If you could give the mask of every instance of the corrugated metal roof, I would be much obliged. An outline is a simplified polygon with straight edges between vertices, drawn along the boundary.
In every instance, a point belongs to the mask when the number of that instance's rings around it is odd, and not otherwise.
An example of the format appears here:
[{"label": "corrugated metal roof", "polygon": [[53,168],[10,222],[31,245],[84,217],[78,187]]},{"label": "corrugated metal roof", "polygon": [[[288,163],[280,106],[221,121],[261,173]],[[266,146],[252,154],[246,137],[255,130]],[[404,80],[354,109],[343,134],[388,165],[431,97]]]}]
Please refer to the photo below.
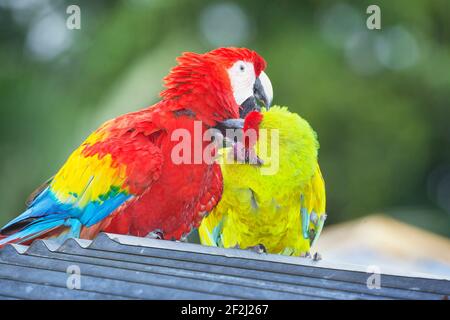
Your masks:
[{"label": "corrugated metal roof", "polygon": [[[70,239],[61,245],[49,240],[37,240],[29,247],[21,245],[9,245],[0,250],[0,299],[7,299],[442,299],[450,294],[450,281],[445,279],[433,279],[417,275],[404,276],[382,274],[380,289],[368,289],[366,282],[370,275],[358,267],[333,265],[324,261],[315,262],[308,259],[256,253],[235,249],[220,249],[193,244],[109,234],[101,234],[93,241]],[[73,279],[72,270],[79,270],[79,289],[70,289]]]}]

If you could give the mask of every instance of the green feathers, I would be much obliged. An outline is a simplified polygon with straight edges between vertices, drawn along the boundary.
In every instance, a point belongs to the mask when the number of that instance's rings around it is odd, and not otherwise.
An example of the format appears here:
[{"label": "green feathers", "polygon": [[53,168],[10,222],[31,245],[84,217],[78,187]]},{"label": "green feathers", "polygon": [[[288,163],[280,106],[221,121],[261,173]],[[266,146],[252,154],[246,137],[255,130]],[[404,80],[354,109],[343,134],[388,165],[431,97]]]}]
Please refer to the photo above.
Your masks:
[{"label": "green feathers", "polygon": [[[202,244],[219,245],[209,240],[213,234],[216,239],[220,237],[222,246],[244,248],[262,244],[272,253],[299,255],[309,252],[313,240],[317,240],[323,225],[325,208],[325,187],[317,160],[319,146],[316,134],[307,122],[298,115],[290,112],[284,107],[273,107],[268,111],[263,112],[263,119],[260,125],[258,142],[255,147],[256,154],[263,162],[262,166],[247,164],[222,164],[224,187],[222,199],[216,208],[201,224],[199,231]],[[228,149],[223,156],[227,156]]]}]

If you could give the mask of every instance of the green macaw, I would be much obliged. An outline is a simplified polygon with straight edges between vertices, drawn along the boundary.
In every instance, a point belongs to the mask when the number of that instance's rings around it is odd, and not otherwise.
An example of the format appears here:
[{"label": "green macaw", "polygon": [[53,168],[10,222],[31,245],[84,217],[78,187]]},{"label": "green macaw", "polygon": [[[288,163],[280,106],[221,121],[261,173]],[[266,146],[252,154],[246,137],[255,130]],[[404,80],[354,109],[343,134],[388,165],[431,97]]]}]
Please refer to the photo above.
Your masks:
[{"label": "green macaw", "polygon": [[308,256],[311,248],[321,233],[326,217],[325,209],[326,203],[325,186],[318,162],[318,151],[319,145],[316,134],[306,120],[282,107],[273,107],[266,111],[261,112],[255,127],[254,115],[249,114],[245,120],[246,124],[252,123],[257,131],[258,142],[251,146],[243,146],[252,149],[247,154],[247,161],[253,153],[257,160],[253,163],[230,163],[230,157],[236,158],[237,148],[226,148],[221,155],[221,167],[224,183],[224,192],[218,205],[202,222],[199,228],[201,244],[229,248],[234,247],[243,248],[259,248],[270,253],[298,256]]}]

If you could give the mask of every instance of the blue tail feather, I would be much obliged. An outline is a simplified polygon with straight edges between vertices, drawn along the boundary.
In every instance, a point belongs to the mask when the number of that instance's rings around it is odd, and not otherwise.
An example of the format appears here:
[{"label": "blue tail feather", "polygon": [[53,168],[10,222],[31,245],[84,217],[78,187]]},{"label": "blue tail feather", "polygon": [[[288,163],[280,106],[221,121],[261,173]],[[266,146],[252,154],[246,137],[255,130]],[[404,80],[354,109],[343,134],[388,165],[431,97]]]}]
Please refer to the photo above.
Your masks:
[{"label": "blue tail feather", "polygon": [[5,236],[0,241],[0,246],[10,242],[20,243],[28,241],[43,235],[59,227],[65,227],[63,233],[57,237],[63,239],[70,237],[79,237],[83,226],[90,227],[101,221],[110,214],[122,204],[133,196],[121,192],[112,195],[106,199],[92,201],[83,207],[79,207],[77,203],[65,203],[60,201],[48,186],[33,200],[27,210],[0,229],[0,237]]},{"label": "blue tail feather", "polygon": [[52,230],[63,225],[64,225],[64,220],[58,219],[49,220],[45,219],[45,220],[41,218],[33,222],[21,230],[4,238],[0,240],[0,246],[9,243],[22,243],[35,238]]},{"label": "blue tail feather", "polygon": [[58,218],[66,217],[68,216],[63,214],[72,206],[70,205],[65,205],[59,202],[48,187],[33,201],[26,211],[5,225],[0,231],[13,227],[14,225],[27,220],[32,220],[46,216],[58,214]]}]

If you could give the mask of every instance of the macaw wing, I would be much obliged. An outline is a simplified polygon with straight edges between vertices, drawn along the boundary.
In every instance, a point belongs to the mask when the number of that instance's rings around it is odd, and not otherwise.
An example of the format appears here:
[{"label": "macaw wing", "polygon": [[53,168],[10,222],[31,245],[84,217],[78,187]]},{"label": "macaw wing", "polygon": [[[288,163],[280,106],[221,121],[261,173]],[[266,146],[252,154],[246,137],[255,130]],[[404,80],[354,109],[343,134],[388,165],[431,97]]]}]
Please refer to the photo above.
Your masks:
[{"label": "macaw wing", "polygon": [[326,204],[325,184],[318,163],[314,174],[302,191],[301,198],[301,209],[302,235],[304,239],[309,239],[311,248],[313,246],[319,237],[327,216],[325,212]]},{"label": "macaw wing", "polygon": [[222,247],[222,242],[220,236],[221,236],[224,219],[223,211],[213,210],[209,215],[202,220],[201,224],[198,229],[200,241],[204,245]]},{"label": "macaw wing", "polygon": [[[106,128],[102,127],[94,133],[76,150],[72,154],[57,174],[30,197],[28,209],[1,229],[0,234],[9,236],[0,241],[0,245],[18,239],[22,242],[42,235],[61,227],[70,230],[72,236],[79,236],[81,227],[91,227],[104,219],[120,206],[125,204],[129,200],[140,195],[158,179],[161,171],[162,161],[161,150],[150,139],[148,133],[136,133],[132,131],[108,134]],[[156,130],[151,133],[153,138],[160,133]]]},{"label": "macaw wing", "polygon": [[[223,179],[221,169],[218,164],[215,164],[212,172],[213,176],[209,180],[209,184],[207,188],[208,192],[207,191],[199,202],[198,216],[202,218],[201,223],[198,229],[200,239],[202,244],[212,246],[221,246],[220,236],[223,223],[223,215],[219,213],[219,211],[214,209],[220,201],[223,193]],[[206,214],[207,218],[203,218]]]}]

